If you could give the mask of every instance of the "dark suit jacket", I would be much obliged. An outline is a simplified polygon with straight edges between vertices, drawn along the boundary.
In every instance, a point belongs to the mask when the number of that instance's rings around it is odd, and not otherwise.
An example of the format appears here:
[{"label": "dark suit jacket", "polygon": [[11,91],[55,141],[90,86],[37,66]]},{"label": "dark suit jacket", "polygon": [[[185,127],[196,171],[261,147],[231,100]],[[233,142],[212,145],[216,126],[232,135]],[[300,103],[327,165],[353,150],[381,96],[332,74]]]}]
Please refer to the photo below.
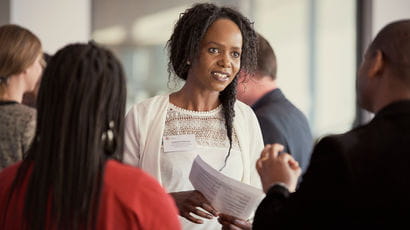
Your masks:
[{"label": "dark suit jacket", "polygon": [[308,229],[320,227],[325,227],[329,229],[376,229],[385,228],[394,229],[396,224],[404,224],[405,229],[409,229],[410,207],[410,101],[401,101],[389,105],[380,111],[370,123],[341,135],[327,137],[322,139],[315,147],[310,164],[297,191],[290,195],[285,188],[278,186],[273,186],[259,206],[254,219],[254,230],[263,229],[287,229],[297,227]]},{"label": "dark suit jacket", "polygon": [[260,125],[264,141],[264,144],[279,143],[285,146],[285,151],[291,154],[299,163],[304,172],[307,167],[309,162],[313,144],[313,140],[310,128],[307,120],[303,113],[288,100],[285,98],[280,89],[276,89],[264,95],[252,107],[256,115]]}]

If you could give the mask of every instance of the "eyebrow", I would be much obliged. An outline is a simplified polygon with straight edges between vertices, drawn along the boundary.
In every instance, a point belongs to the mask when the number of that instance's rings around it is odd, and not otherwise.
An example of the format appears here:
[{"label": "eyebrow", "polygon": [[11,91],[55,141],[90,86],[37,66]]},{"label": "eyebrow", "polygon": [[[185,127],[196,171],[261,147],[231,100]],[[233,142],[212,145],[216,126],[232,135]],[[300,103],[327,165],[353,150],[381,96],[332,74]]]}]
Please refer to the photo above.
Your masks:
[{"label": "eyebrow", "polygon": [[[217,42],[211,41],[209,42],[207,42],[206,45],[213,44],[217,45],[218,46],[225,46]],[[241,47],[232,47],[232,48],[237,50],[241,50]]]}]

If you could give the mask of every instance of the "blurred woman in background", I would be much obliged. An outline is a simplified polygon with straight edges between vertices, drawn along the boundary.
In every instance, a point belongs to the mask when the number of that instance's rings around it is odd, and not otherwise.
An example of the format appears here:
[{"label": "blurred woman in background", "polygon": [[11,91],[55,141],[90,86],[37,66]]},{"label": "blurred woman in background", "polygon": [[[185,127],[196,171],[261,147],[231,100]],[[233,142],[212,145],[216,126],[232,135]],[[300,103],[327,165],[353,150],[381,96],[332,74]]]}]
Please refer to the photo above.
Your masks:
[{"label": "blurred woman in background", "polygon": [[36,110],[22,104],[23,94],[34,91],[39,81],[44,65],[41,42],[33,33],[26,29],[17,25],[5,25],[0,27],[0,171],[7,166],[22,159],[23,155],[27,150],[32,140],[35,129],[35,120]]}]

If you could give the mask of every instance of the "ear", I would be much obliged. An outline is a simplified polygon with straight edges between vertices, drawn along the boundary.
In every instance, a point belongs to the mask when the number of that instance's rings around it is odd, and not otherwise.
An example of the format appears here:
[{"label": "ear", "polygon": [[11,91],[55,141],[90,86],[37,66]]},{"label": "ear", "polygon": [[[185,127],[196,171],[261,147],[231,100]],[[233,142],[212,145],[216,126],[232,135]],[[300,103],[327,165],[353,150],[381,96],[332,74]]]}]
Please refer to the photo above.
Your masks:
[{"label": "ear", "polygon": [[28,74],[29,72],[29,67],[27,67],[27,68],[22,71],[21,71],[19,75],[24,75],[24,76]]},{"label": "ear", "polygon": [[383,54],[381,50],[376,50],[372,55],[369,66],[368,73],[369,77],[373,78],[376,77],[381,76],[382,71],[383,72],[385,65],[384,55]]}]

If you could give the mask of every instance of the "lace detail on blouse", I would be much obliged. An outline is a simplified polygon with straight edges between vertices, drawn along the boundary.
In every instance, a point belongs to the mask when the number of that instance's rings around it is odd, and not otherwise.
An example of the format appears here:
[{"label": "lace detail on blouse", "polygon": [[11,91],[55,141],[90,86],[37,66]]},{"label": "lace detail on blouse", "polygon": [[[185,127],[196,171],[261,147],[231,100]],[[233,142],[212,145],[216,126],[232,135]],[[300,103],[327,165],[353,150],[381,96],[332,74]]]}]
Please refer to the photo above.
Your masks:
[{"label": "lace detail on blouse", "polygon": [[[165,123],[164,136],[195,134],[197,145],[208,147],[226,148],[229,149],[229,141],[225,125],[225,121],[222,108],[222,104],[213,110],[204,112],[200,111],[192,111],[181,108],[169,103]],[[239,144],[235,129],[233,129],[232,142],[232,149],[239,150]]]}]

